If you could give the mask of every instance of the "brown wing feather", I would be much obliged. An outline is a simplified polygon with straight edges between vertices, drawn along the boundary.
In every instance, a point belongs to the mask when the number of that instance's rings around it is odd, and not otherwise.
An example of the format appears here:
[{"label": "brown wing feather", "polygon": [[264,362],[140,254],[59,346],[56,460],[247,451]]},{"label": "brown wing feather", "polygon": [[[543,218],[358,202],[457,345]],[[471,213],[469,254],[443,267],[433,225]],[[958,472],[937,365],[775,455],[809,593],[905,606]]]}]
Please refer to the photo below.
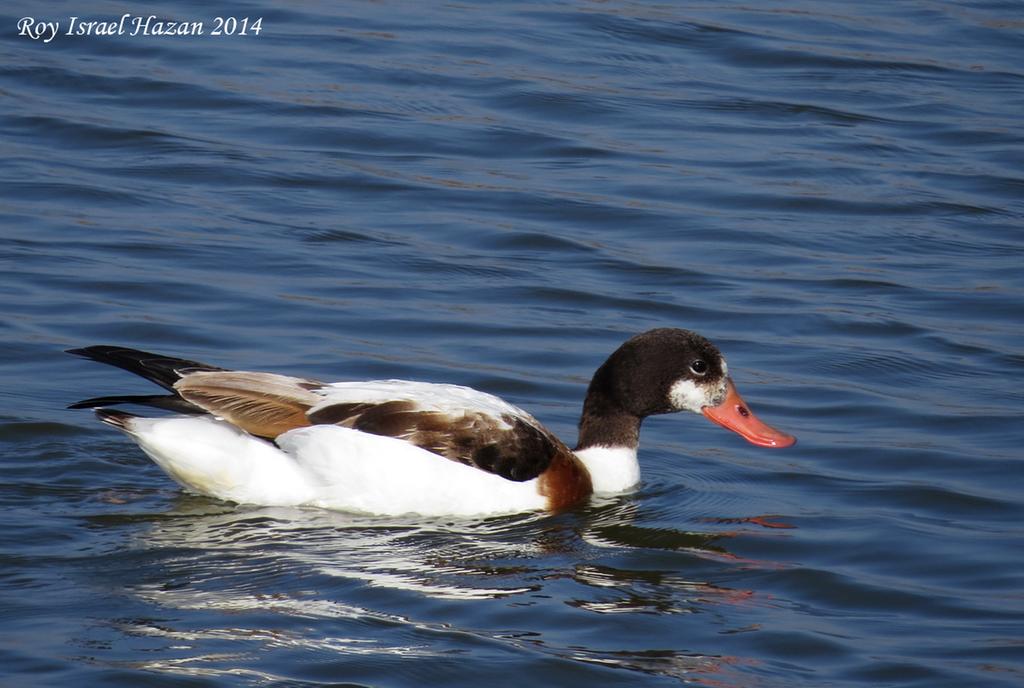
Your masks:
[{"label": "brown wing feather", "polygon": [[187,374],[173,386],[182,398],[256,436],[272,439],[289,430],[310,425],[306,411],[323,399],[311,391],[321,385],[317,382],[268,373],[227,371],[223,372],[198,372]]},{"label": "brown wing feather", "polygon": [[378,403],[356,402],[337,403],[324,406],[309,414],[309,421],[314,424],[335,424],[369,433],[403,439],[419,447],[452,460],[476,467],[514,481],[525,481],[536,477],[547,469],[556,455],[570,451],[553,435],[522,418],[510,415],[497,418],[488,414],[470,411],[454,415],[437,411],[423,410],[413,401],[402,400]]},{"label": "brown wing feather", "polygon": [[557,457],[572,453],[558,439],[529,419],[507,414],[499,418],[470,410],[456,415],[420,408],[416,402],[408,400],[380,402],[348,402],[331,404],[309,411],[324,399],[313,391],[321,386],[319,382],[273,374],[233,371],[188,373],[173,386],[182,398],[256,436],[272,439],[289,430],[316,424],[336,424],[372,434],[399,438],[446,458],[476,467],[514,481],[526,481],[543,474]]}]

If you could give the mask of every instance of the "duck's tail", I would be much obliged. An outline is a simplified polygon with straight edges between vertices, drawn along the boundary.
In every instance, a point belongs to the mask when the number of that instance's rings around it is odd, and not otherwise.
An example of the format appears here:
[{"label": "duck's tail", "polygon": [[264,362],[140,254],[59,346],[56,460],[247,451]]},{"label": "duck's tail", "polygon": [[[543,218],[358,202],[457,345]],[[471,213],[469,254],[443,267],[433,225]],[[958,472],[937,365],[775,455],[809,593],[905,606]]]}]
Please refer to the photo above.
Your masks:
[{"label": "duck's tail", "polygon": [[133,414],[117,410],[112,410],[98,407],[95,411],[97,418],[102,422],[125,432],[130,433],[129,423],[134,419],[140,417]]}]

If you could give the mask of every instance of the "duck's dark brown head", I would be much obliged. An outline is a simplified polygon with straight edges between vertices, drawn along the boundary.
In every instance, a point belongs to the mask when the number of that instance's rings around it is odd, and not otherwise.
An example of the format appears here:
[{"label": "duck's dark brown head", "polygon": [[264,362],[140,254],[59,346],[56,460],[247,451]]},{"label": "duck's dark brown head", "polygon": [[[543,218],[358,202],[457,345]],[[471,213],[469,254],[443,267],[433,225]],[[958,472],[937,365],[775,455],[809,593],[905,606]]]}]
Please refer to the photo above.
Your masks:
[{"label": "duck's dark brown head", "polygon": [[724,357],[709,340],[692,331],[672,328],[660,328],[645,332],[630,339],[617,349],[596,372],[588,390],[580,425],[580,449],[592,446],[613,446],[636,447],[641,420],[650,415],[687,411],[701,414],[759,446],[786,447],[795,443],[795,438],[768,426],[753,415],[732,384]]}]

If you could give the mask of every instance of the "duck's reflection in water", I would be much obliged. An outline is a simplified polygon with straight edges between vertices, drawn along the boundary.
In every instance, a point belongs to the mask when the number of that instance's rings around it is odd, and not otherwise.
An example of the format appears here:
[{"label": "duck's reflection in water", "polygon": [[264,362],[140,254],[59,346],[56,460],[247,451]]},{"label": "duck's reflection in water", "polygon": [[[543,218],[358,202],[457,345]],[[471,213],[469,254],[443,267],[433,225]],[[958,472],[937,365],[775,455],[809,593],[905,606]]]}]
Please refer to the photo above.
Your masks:
[{"label": "duck's reflection in water", "polygon": [[[637,651],[559,642],[544,627],[582,621],[571,616],[587,613],[595,624],[612,623],[608,615],[639,614],[673,616],[746,603],[753,593],[701,580],[737,561],[725,548],[731,532],[700,532],[637,525],[637,502],[627,497],[594,501],[588,508],[561,514],[528,514],[482,520],[364,516],[313,509],[236,507],[206,499],[181,496],[170,511],[158,516],[124,516],[118,520],[148,520],[143,536],[134,545],[159,557],[161,573],[129,584],[133,593],[161,608],[256,615],[264,626],[256,628],[251,618],[242,627],[177,628],[174,624],[128,623],[123,632],[205,642],[235,639],[275,648],[292,647],[354,655],[432,656],[440,650],[417,633],[415,642],[383,642],[380,637],[322,635],[315,630],[323,623],[345,622],[417,629],[444,636],[455,633],[547,653],[566,660],[669,675],[713,674],[741,660],[672,649],[669,637],[659,647]],[[189,662],[157,660],[165,671],[188,673],[208,665],[199,655]],[[479,602],[494,614],[446,606],[453,600]],[[308,621],[296,629],[296,619]]]}]

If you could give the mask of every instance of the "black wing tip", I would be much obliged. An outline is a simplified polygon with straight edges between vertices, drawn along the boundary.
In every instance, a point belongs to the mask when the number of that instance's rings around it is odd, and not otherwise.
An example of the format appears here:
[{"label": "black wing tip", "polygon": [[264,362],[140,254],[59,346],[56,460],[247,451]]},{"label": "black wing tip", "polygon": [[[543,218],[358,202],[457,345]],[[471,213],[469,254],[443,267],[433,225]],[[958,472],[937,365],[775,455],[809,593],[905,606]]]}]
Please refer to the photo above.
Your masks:
[{"label": "black wing tip", "polygon": [[[91,358],[98,355],[103,355],[115,351],[138,351],[125,347],[110,345],[89,345],[91,346],[70,348],[65,350],[66,353],[82,357]],[[141,351],[137,353],[145,353]]]},{"label": "black wing tip", "polygon": [[195,361],[163,355],[127,347],[106,345],[94,345],[87,347],[68,349],[68,353],[101,363],[111,365],[140,376],[174,393],[174,385],[182,376],[191,372],[204,371],[224,371],[225,369]]},{"label": "black wing tip", "polygon": [[86,409],[128,404],[161,409],[178,413],[191,414],[200,414],[204,413],[203,409],[187,401],[175,394],[166,395],[124,395],[95,397],[82,400],[69,405],[67,409]]},{"label": "black wing tip", "polygon": [[132,403],[143,405],[153,405],[152,400],[158,398],[152,395],[147,396],[108,396],[88,398],[71,404],[66,407],[69,409],[91,409],[121,404]]}]

